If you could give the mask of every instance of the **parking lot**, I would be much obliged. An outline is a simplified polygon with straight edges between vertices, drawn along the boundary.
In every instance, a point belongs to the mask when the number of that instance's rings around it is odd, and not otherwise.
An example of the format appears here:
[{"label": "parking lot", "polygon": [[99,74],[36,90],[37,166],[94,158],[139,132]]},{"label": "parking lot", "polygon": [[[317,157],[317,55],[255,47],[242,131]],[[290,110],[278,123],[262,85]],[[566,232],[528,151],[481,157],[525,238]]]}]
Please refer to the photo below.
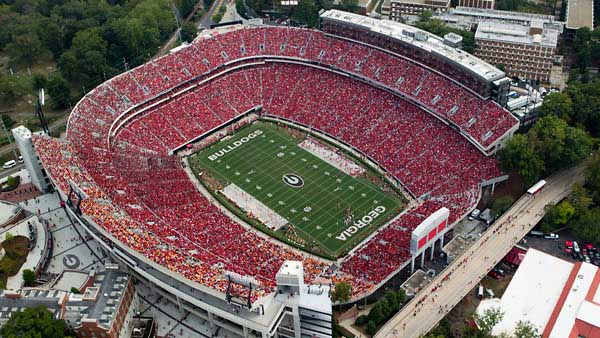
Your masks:
[{"label": "parking lot", "polygon": [[[572,234],[566,230],[557,234],[561,237],[557,240],[546,239],[542,237],[536,237],[529,235],[521,241],[521,245],[526,248],[534,248],[549,254],[566,260],[570,262],[585,261],[585,253],[590,259],[589,263],[600,266],[600,259],[596,257],[591,257],[588,249],[584,248],[585,242],[577,241],[581,255],[578,259],[575,258],[571,248],[571,253],[565,252],[565,241],[575,242],[576,240]],[[596,247],[592,252],[594,256],[597,251]]]}]

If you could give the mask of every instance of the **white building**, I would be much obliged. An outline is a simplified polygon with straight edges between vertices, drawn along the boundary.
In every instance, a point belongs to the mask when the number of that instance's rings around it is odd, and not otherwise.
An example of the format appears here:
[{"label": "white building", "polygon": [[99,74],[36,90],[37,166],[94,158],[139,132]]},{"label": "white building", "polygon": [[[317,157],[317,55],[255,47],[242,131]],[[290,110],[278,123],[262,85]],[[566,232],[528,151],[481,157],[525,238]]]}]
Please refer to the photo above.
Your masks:
[{"label": "white building", "polygon": [[476,313],[483,313],[486,309],[495,307],[500,309],[504,314],[503,318],[493,329],[494,336],[504,333],[511,335],[519,321],[528,321],[536,328],[543,338],[555,338],[576,337],[587,338],[600,337],[600,269],[594,265],[578,262],[572,263],[530,248],[501,299],[495,299],[483,300],[477,308]]},{"label": "white building", "polygon": [[48,182],[43,174],[42,169],[36,154],[31,140],[32,132],[24,126],[19,126],[19,127],[12,129],[12,133],[19,150],[24,161],[25,166],[30,176],[31,182],[39,191],[44,192],[48,191],[49,182]]}]

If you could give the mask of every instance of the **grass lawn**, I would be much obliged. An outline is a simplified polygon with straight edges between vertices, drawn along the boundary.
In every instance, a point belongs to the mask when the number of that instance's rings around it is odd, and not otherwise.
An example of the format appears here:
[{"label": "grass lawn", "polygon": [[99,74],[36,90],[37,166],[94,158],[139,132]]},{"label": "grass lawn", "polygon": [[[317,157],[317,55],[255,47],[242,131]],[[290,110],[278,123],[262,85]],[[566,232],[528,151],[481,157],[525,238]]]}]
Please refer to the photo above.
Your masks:
[{"label": "grass lawn", "polygon": [[[221,141],[191,156],[190,164],[201,180],[213,181],[210,185],[217,189],[233,183],[288,221],[288,225],[278,232],[282,233],[294,243],[299,243],[306,250],[338,257],[344,254],[367,236],[400,212],[403,206],[403,199],[391,189],[382,190],[383,180],[370,171],[358,177],[350,176],[298,146],[302,139],[301,133],[266,122],[258,122],[236,132],[232,137]],[[234,150],[220,152],[222,148]],[[295,185],[299,178],[301,183]],[[214,156],[222,152],[222,156]],[[289,174],[297,175],[290,178]],[[252,134],[256,136],[248,138]]]}]

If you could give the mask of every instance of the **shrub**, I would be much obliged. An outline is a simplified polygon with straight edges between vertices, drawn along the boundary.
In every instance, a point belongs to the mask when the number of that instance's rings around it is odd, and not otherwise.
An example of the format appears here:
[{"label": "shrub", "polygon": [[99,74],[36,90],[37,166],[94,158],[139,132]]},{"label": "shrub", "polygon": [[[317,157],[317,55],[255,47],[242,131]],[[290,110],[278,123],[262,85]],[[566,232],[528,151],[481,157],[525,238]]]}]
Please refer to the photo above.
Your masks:
[{"label": "shrub", "polygon": [[366,331],[369,335],[373,336],[377,331],[377,324],[373,321],[372,320],[368,322],[366,327]]},{"label": "shrub", "polygon": [[369,319],[367,315],[361,315],[357,317],[355,321],[355,325],[359,326],[366,325],[364,324],[368,323]]},{"label": "shrub", "polygon": [[29,269],[24,269],[22,275],[25,286],[34,286],[36,281],[36,277],[35,272]]}]

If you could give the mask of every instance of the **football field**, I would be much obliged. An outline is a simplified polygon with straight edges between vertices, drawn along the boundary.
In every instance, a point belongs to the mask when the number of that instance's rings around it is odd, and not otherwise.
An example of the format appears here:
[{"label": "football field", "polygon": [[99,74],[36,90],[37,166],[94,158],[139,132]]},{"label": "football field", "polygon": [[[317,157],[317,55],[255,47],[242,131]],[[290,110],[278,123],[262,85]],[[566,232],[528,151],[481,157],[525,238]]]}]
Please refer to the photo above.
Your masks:
[{"label": "football field", "polygon": [[302,246],[308,251],[337,257],[344,254],[371,233],[402,211],[403,198],[391,189],[382,190],[383,180],[370,173],[354,177],[349,175],[299,146],[303,136],[298,132],[290,133],[288,129],[266,122],[258,122],[237,131],[233,136],[210,146],[191,156],[189,163],[200,179],[218,182],[216,189],[221,189],[232,183],[287,222],[283,229],[277,230],[293,242]]}]

